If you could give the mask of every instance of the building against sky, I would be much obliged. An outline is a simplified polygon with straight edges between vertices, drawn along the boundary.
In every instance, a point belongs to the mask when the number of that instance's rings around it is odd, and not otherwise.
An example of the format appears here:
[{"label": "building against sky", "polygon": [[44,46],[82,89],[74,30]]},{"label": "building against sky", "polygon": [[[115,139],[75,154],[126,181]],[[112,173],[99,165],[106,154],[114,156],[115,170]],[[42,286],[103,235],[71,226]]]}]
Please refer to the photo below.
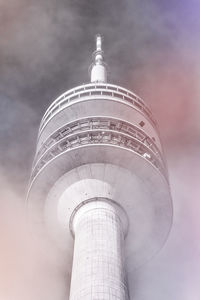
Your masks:
[{"label": "building against sky", "polygon": [[133,299],[129,292],[129,272],[147,261],[162,247],[168,236],[172,222],[172,204],[165,160],[156,122],[151,112],[143,100],[132,92],[120,86],[107,83],[107,70],[102,49],[102,36],[96,35],[96,50],[93,55],[93,63],[90,68],[91,82],[69,90],[56,99],[46,111],[41,122],[38,137],[36,154],[33,165],[27,201],[28,208],[35,225],[45,224],[47,230],[59,247],[63,248],[66,253],[66,266],[71,274],[70,300],[85,299],[89,300],[122,299]]}]

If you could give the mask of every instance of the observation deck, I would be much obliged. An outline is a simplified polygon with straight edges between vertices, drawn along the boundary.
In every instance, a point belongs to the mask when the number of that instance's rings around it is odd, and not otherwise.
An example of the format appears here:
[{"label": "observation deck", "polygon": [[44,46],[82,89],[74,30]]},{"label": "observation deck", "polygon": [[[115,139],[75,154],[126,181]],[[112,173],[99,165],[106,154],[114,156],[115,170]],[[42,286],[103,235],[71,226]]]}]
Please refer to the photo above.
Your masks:
[{"label": "observation deck", "polygon": [[[79,174],[79,169],[98,165],[99,170],[103,168],[110,170],[108,177],[114,176],[112,169],[116,167],[121,169],[115,169],[120,174],[114,185],[119,185],[121,191],[125,189],[121,182],[130,181],[134,177],[131,188],[126,197],[130,206],[132,202],[130,195],[135,193],[135,186],[140,186],[140,191],[145,190],[150,202],[144,205],[143,201],[147,196],[143,194],[139,196],[140,202],[137,206],[136,213],[142,206],[144,215],[141,219],[145,219],[146,210],[149,205],[154,212],[156,206],[163,206],[160,219],[161,223],[167,223],[162,238],[166,239],[170,226],[171,198],[169,188],[167,169],[156,122],[151,112],[143,100],[129,90],[116,85],[100,82],[102,83],[90,83],[76,87],[64,93],[53,102],[45,113],[40,125],[36,154],[33,164],[28,196],[31,206],[37,203],[46,203],[41,199],[51,198],[51,189],[55,190],[61,196],[66,187],[66,182],[58,188],[59,182],[64,178],[71,181],[69,173],[76,169]],[[103,180],[104,174],[100,178],[96,175],[89,175],[88,169],[86,177]],[[75,204],[69,203],[68,209],[71,214],[75,208]],[[113,200],[125,206],[125,200],[118,200],[113,195]],[[140,255],[144,257],[150,255],[151,251],[147,250],[148,254]],[[109,198],[108,192],[105,196],[100,193],[100,196]],[[96,197],[97,193],[91,194],[91,198]],[[30,200],[36,195],[38,200]],[[130,173],[128,179],[125,169]],[[36,222],[42,222],[43,216]],[[139,223],[135,215],[135,223]],[[134,216],[130,215],[129,220]]]},{"label": "observation deck", "polygon": [[147,117],[155,128],[157,128],[156,122],[150,110],[142,99],[132,92],[122,87],[115,85],[106,83],[96,84],[84,84],[81,86],[76,87],[67,91],[58,97],[49,107],[42,118],[39,130],[39,136],[47,124],[50,119],[57,113],[71,103],[76,101],[85,100],[102,99],[104,98],[117,101],[121,101],[121,102],[131,106],[135,109],[139,110],[142,113]]},{"label": "observation deck", "polygon": [[[162,153],[162,149],[158,138],[156,122],[153,117],[151,112],[142,99],[130,91],[121,87],[114,85],[113,84],[88,84],[74,88],[63,94],[54,101],[47,110],[41,122],[38,138],[38,145],[35,159],[33,165],[33,170],[31,180],[35,178],[42,168],[46,165],[58,155],[65,151],[78,147],[94,145],[94,144],[118,146],[132,151],[142,156],[152,164],[167,178],[167,174]],[[75,113],[81,110],[75,107],[82,103],[86,107],[88,106],[92,112],[91,116],[87,110],[85,115],[81,114],[81,118],[76,119],[71,122],[64,121],[63,127],[61,124],[57,125],[60,121],[60,114],[66,113],[73,104]],[[129,111],[133,110],[140,118],[138,122],[133,123],[120,118],[124,104]],[[105,105],[104,104],[102,116],[102,108],[98,112],[97,104],[102,106],[104,100],[114,112],[108,116]],[[148,131],[154,130],[154,136],[149,136]],[[48,126],[50,124],[50,128],[51,134],[46,134],[50,132]],[[114,117],[118,110],[118,117]],[[56,128],[52,128],[52,125],[56,126]],[[151,128],[146,128],[149,124]]]}]

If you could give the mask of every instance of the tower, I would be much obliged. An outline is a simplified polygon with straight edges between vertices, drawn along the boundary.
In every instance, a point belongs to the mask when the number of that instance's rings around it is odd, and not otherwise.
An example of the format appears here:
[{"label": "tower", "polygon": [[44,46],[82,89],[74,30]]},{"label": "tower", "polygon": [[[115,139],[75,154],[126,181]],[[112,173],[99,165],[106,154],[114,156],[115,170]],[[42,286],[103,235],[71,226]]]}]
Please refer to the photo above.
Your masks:
[{"label": "tower", "polygon": [[70,300],[95,300],[116,299],[125,300],[129,299],[127,276],[131,270],[152,257],[163,245],[168,235],[172,221],[172,205],[165,161],[156,122],[144,101],[132,92],[120,86],[107,83],[107,74],[102,47],[102,36],[96,35],[96,50],[93,55],[93,63],[90,69],[91,77],[91,82],[74,88],[64,93],[51,104],[44,115],[40,125],[35,156],[27,199],[27,205],[35,224],[45,223],[46,228],[59,246],[66,250],[66,266],[71,269],[70,262],[74,259],[71,274]]}]

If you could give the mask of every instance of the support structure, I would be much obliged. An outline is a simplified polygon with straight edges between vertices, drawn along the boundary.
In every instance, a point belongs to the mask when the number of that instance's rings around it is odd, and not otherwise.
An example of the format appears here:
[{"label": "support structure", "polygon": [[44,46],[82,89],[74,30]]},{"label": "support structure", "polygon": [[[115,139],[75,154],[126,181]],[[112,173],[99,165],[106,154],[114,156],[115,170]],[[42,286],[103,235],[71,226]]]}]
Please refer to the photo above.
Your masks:
[{"label": "support structure", "polygon": [[73,225],[75,240],[71,285],[70,292],[70,300],[95,300],[93,299],[104,300],[108,299],[111,300],[128,300],[128,292],[124,261],[124,240],[125,236],[122,221],[119,214],[116,210],[114,204],[103,199],[99,200],[94,200],[85,204],[78,209],[73,219]]}]

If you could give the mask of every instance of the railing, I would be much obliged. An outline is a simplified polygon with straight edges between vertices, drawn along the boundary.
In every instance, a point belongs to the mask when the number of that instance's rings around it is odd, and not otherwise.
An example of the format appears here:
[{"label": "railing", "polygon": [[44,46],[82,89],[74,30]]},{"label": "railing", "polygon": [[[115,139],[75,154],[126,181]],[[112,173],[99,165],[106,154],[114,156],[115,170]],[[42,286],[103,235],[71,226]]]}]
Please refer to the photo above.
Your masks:
[{"label": "railing", "polygon": [[167,180],[167,175],[164,163],[161,158],[159,158],[155,155],[153,151],[142,142],[135,138],[130,136],[130,135],[119,132],[108,130],[92,130],[88,131],[80,132],[77,134],[73,134],[69,136],[65,137],[60,140],[47,150],[37,162],[33,169],[31,179],[32,182],[42,168],[46,166],[49,162],[57,156],[66,151],[72,149],[88,145],[100,144],[107,145],[112,145],[119,146],[122,148],[131,150],[136,153],[137,153],[152,164],[158,169],[159,169],[166,178]]},{"label": "railing", "polygon": [[93,98],[95,95],[95,99],[102,98],[111,99],[109,98],[120,100],[124,102],[128,103],[145,114],[156,127],[156,122],[153,117],[151,112],[145,104],[143,100],[130,91],[121,87],[115,85],[107,84],[87,84],[72,89],[66,92],[56,99],[49,107],[45,113],[43,117],[40,125],[39,134],[40,135],[42,131],[48,122],[57,112],[61,110],[67,105],[72,102],[85,98]]},{"label": "railing", "polygon": [[110,130],[124,133],[129,135],[135,138],[143,143],[153,151],[156,156],[163,157],[155,142],[155,138],[150,138],[143,130],[136,126],[128,122],[122,121],[117,119],[105,117],[91,117],[89,118],[85,118],[74,121],[63,126],[57,130],[51,135],[47,138],[38,151],[34,160],[34,166],[41,156],[54,144],[63,138],[71,135],[72,134],[79,133],[83,131],[94,130]]}]

